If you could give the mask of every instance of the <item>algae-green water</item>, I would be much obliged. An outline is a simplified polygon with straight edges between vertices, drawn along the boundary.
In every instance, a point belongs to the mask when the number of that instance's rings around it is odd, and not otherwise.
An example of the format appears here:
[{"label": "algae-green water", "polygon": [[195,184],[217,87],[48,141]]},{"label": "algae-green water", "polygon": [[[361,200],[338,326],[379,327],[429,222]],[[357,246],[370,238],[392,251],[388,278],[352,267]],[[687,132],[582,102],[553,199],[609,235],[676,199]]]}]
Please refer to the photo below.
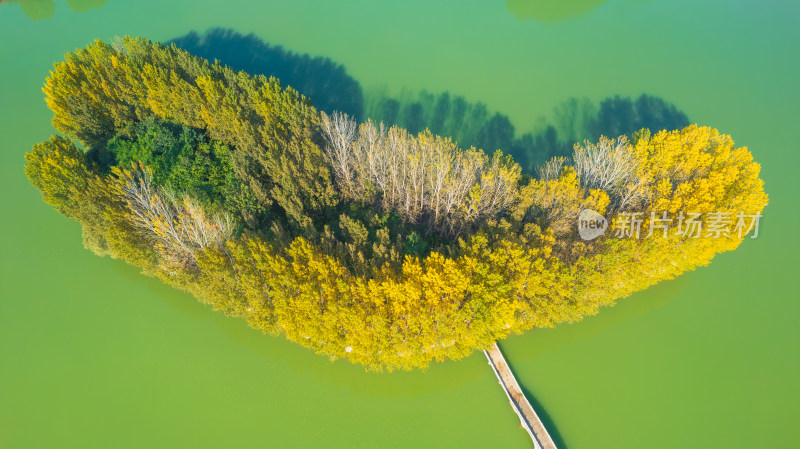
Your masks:
[{"label": "algae-green water", "polygon": [[625,0],[561,2],[489,1],[448,2],[300,1],[194,2],[25,0],[0,4],[0,448],[525,448],[531,445],[481,353],[430,367],[426,372],[370,373],[346,361],[332,362],[282,338],[266,336],[199,304],[195,299],[141,275],[120,261],[97,257],[82,247],[79,226],[48,207],[23,175],[24,153],[54,132],[40,88],[53,62],[94,39],[130,34],[161,41],[217,26],[238,30],[293,51],[328,57],[343,65],[365,89],[448,91],[507,114],[519,131],[530,130],[560,102],[571,96],[599,99],[615,95],[634,96],[647,91],[677,105],[693,121],[728,132],[760,162],[771,204],[765,209],[758,237],[695,271],[632,296],[579,323],[513,336],[500,345],[562,449],[688,448],[800,448],[800,337],[797,274],[799,202],[797,123],[800,118],[800,4],[794,1],[750,2],[737,1]]}]

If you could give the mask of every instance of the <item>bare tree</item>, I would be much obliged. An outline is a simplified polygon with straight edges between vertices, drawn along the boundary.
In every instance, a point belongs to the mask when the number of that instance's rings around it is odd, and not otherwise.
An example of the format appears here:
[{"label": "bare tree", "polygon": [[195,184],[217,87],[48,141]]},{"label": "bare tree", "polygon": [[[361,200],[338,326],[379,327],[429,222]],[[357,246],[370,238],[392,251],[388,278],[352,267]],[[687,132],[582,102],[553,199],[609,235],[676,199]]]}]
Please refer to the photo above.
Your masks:
[{"label": "bare tree", "polygon": [[322,130],[329,144],[326,150],[326,154],[334,170],[336,177],[346,188],[350,188],[352,175],[351,171],[352,167],[351,159],[353,156],[352,145],[355,139],[356,133],[356,123],[346,114],[335,111],[330,118],[326,113],[322,112]]},{"label": "bare tree", "polygon": [[[557,232],[567,232],[573,228],[575,219],[583,207],[587,189],[598,189],[607,192],[610,202],[606,210],[612,217],[615,212],[646,204],[648,191],[646,177],[641,176],[640,159],[624,135],[613,140],[602,136],[596,144],[588,141],[575,145],[571,163],[566,157],[555,157],[537,168],[540,183],[538,188],[533,190],[531,211],[542,218],[546,225]],[[568,184],[555,182],[561,177],[564,167],[572,166],[579,181],[579,191],[573,191]]]},{"label": "bare tree", "polygon": [[196,252],[203,248],[220,246],[233,235],[234,223],[228,214],[216,214],[209,216],[195,199],[187,195],[178,197],[171,189],[153,186],[151,173],[145,167],[130,171],[125,171],[122,192],[128,204],[132,223],[143,231],[167,261],[186,266],[196,264]]},{"label": "bare tree", "polygon": [[114,50],[118,53],[123,54],[127,54],[127,49],[121,37],[117,35],[111,40],[111,45]]},{"label": "bare tree", "polygon": [[543,164],[537,167],[537,174],[539,179],[544,182],[552,180],[558,179],[562,171],[568,160],[566,157],[560,156],[556,156],[547,161]]},{"label": "bare tree", "polygon": [[337,184],[344,196],[350,199],[378,203],[386,210],[394,210],[410,222],[424,222],[444,233],[454,235],[485,219],[502,213],[516,197],[517,182],[520,170],[518,165],[498,153],[490,158],[477,149],[461,150],[452,140],[434,135],[427,131],[415,136],[396,126],[386,129],[382,123],[377,126],[369,120],[356,128],[355,122],[345,114],[335,113],[331,116],[322,113],[322,128],[328,143],[325,151],[333,167]]},{"label": "bare tree", "polygon": [[644,183],[639,174],[639,162],[625,135],[612,140],[602,136],[597,144],[585,141],[583,146],[576,144],[573,152],[574,167],[583,187],[591,189],[601,189],[606,191],[612,200],[612,206],[618,209],[622,209],[644,198]]}]

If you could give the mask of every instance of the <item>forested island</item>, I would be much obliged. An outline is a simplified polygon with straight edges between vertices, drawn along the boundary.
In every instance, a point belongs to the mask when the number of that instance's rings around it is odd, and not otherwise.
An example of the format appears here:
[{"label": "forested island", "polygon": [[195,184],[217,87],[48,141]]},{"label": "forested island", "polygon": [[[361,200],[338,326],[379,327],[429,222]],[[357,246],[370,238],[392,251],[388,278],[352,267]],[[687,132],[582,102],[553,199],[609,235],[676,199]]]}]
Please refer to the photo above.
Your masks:
[{"label": "forested island", "polygon": [[[372,369],[422,369],[433,361],[461,358],[513,333],[579,320],[634,292],[708,263],[718,253],[737,248],[749,230],[732,232],[738,217],[757,217],[768,203],[757,165],[747,148],[736,148],[731,137],[711,128],[692,125],[676,130],[644,129],[576,144],[571,157],[554,157],[529,174],[509,155],[486,148],[464,147],[427,129],[416,132],[333,111],[320,113],[302,93],[283,87],[278,79],[236,71],[174,47],[128,37],[111,44],[97,41],[56,64],[43,89],[59,134],[37,145],[26,156],[25,173],[49,205],[82,224],[84,245],[97,254],[118,258],[232,316],[243,317],[253,328],[288,338],[333,359],[346,358]],[[618,239],[609,234],[590,241],[580,238],[576,224],[579,214],[587,208],[609,218],[637,212],[643,217],[722,214],[733,222],[729,230],[712,237],[681,232],[682,222],[641,222],[641,231]]]}]

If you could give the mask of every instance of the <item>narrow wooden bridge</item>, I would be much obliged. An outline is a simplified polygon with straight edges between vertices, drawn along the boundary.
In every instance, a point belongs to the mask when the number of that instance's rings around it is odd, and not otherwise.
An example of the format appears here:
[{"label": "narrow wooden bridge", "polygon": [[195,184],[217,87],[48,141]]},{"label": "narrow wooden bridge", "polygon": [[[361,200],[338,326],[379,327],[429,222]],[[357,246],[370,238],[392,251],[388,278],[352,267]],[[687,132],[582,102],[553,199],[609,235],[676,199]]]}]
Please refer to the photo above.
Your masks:
[{"label": "narrow wooden bridge", "polygon": [[517,381],[505,359],[498,347],[497,344],[493,344],[489,349],[484,351],[489,363],[493,370],[501,386],[505,392],[510,402],[512,407],[520,419],[521,425],[529,434],[533,441],[535,449],[556,449],[556,446],[546,429],[531,405],[523,393]]}]

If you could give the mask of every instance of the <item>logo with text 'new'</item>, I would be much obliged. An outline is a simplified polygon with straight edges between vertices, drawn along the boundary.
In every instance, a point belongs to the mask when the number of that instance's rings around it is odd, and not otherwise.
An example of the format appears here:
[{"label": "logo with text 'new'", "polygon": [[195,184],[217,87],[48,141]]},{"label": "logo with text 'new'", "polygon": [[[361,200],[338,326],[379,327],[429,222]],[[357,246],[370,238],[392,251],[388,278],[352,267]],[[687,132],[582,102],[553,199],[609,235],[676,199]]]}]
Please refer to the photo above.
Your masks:
[{"label": "logo with text 'new'", "polygon": [[578,224],[578,230],[580,237],[584,240],[591,240],[604,234],[609,225],[607,220],[600,214],[590,209],[584,209],[579,213]]}]

